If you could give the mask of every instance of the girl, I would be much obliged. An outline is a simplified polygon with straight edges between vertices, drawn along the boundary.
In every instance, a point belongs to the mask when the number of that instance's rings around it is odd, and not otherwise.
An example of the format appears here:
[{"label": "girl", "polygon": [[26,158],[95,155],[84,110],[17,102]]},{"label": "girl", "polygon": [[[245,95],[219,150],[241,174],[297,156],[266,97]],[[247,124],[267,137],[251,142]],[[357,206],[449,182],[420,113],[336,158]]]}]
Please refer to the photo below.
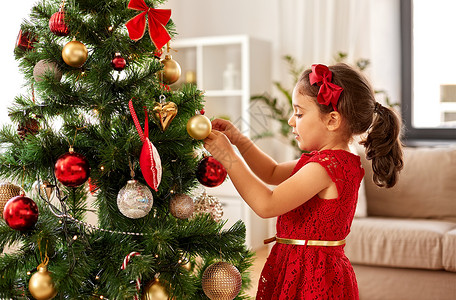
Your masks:
[{"label": "girl", "polygon": [[[359,186],[364,174],[359,157],[349,152],[349,145],[353,136],[368,132],[367,137],[360,143],[365,146],[368,159],[372,160],[374,182],[379,186],[392,187],[397,181],[398,173],[402,167],[402,150],[399,138],[400,122],[394,112],[376,102],[372,88],[364,76],[344,63],[331,66],[313,65],[311,69],[304,71],[293,91],[293,113],[288,122],[301,150],[307,151],[299,160],[279,164],[264,153],[228,121],[216,119],[212,123],[214,129],[205,140],[205,148],[224,165],[234,185],[247,204],[262,218],[277,217],[277,236],[264,242],[275,242],[261,275],[256,299],[358,299],[358,288],[353,268],[344,253],[343,248],[354,216]],[[236,145],[244,160],[239,159],[231,144]],[[271,191],[266,184],[278,185]]]}]

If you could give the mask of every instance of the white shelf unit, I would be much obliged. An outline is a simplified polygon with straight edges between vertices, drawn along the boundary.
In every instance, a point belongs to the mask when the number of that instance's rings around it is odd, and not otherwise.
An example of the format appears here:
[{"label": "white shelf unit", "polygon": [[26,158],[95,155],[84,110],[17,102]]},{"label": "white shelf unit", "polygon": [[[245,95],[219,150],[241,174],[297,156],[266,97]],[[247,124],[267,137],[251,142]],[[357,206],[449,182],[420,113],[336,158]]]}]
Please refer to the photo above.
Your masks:
[{"label": "white shelf unit", "polygon": [[[182,77],[171,87],[181,85],[191,79],[196,79],[196,84],[198,88],[204,91],[206,116],[210,118],[217,117],[229,118],[245,135],[250,136],[256,125],[255,108],[250,102],[251,95],[264,93],[269,91],[271,87],[271,44],[266,41],[260,40],[244,35],[229,36],[201,37],[196,38],[178,39],[172,43],[171,47],[177,51],[172,53],[173,58],[179,63],[182,69]],[[213,195],[219,198],[224,208],[224,218],[228,220],[226,226],[229,227],[240,219],[246,224],[246,243],[249,248],[256,249],[263,245],[263,239],[268,237],[268,221],[258,217],[241,198],[229,179],[217,188],[206,188],[208,194]],[[237,70],[239,79],[237,86],[224,86],[224,73],[229,64]]]}]

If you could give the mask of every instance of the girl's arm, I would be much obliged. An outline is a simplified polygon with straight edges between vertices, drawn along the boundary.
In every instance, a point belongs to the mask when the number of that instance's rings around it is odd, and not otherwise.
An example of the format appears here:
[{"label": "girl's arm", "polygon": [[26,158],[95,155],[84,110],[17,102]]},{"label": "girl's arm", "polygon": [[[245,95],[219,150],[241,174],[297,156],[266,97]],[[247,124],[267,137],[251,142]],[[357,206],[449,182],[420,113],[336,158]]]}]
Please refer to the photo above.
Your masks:
[{"label": "girl's arm", "polygon": [[263,218],[268,218],[281,215],[299,206],[317,194],[321,196],[331,196],[337,195],[337,190],[334,183],[329,176],[324,168],[318,163],[308,163],[292,176],[285,180],[272,191],[251,172],[246,164],[237,156],[228,139],[225,135],[217,131],[212,131],[210,135],[205,139],[205,148],[219,161],[224,165],[234,185],[246,203],[254,210],[256,214]]},{"label": "girl's arm", "polygon": [[297,160],[283,163],[278,163],[257,146],[247,137],[240,132],[233,124],[228,121],[220,119],[216,119],[212,121],[213,129],[221,132],[226,135],[232,144],[236,146],[246,162],[255,175],[256,175],[267,184],[278,185],[289,177],[293,169],[296,164]]}]

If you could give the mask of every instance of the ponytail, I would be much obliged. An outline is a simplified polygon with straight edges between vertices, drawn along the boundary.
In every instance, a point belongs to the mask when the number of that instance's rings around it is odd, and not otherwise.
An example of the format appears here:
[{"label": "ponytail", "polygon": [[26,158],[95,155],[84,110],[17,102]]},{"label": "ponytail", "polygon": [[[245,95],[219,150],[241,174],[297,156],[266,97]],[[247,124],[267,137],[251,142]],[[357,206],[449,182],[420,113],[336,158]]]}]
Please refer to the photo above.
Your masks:
[{"label": "ponytail", "polygon": [[400,140],[401,122],[395,112],[388,108],[383,106],[376,102],[375,105],[373,122],[369,131],[366,139],[360,143],[366,148],[366,158],[372,161],[373,177],[374,183],[379,186],[389,188],[394,186],[397,182],[399,173],[403,167],[403,161],[402,144]]}]

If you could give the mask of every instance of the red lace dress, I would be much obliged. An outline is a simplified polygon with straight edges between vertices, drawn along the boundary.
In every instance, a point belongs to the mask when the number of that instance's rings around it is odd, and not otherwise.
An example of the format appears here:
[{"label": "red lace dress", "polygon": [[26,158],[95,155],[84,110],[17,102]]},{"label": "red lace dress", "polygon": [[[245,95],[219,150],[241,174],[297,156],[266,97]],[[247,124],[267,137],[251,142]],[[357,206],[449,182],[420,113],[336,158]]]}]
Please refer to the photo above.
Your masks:
[{"label": "red lace dress", "polygon": [[[350,263],[343,250],[344,245],[340,246],[306,246],[282,244],[277,243],[273,246],[260,278],[256,300],[273,299],[359,299],[356,277]],[[292,175],[308,162],[317,162],[325,168],[331,178],[336,184],[339,195],[337,199],[321,199],[316,195],[299,207],[278,217],[276,226],[277,237],[304,240],[317,240],[332,241],[343,240],[348,235],[355,211],[359,186],[364,173],[358,156],[343,150],[324,150],[322,151],[303,154],[294,169]]]}]

